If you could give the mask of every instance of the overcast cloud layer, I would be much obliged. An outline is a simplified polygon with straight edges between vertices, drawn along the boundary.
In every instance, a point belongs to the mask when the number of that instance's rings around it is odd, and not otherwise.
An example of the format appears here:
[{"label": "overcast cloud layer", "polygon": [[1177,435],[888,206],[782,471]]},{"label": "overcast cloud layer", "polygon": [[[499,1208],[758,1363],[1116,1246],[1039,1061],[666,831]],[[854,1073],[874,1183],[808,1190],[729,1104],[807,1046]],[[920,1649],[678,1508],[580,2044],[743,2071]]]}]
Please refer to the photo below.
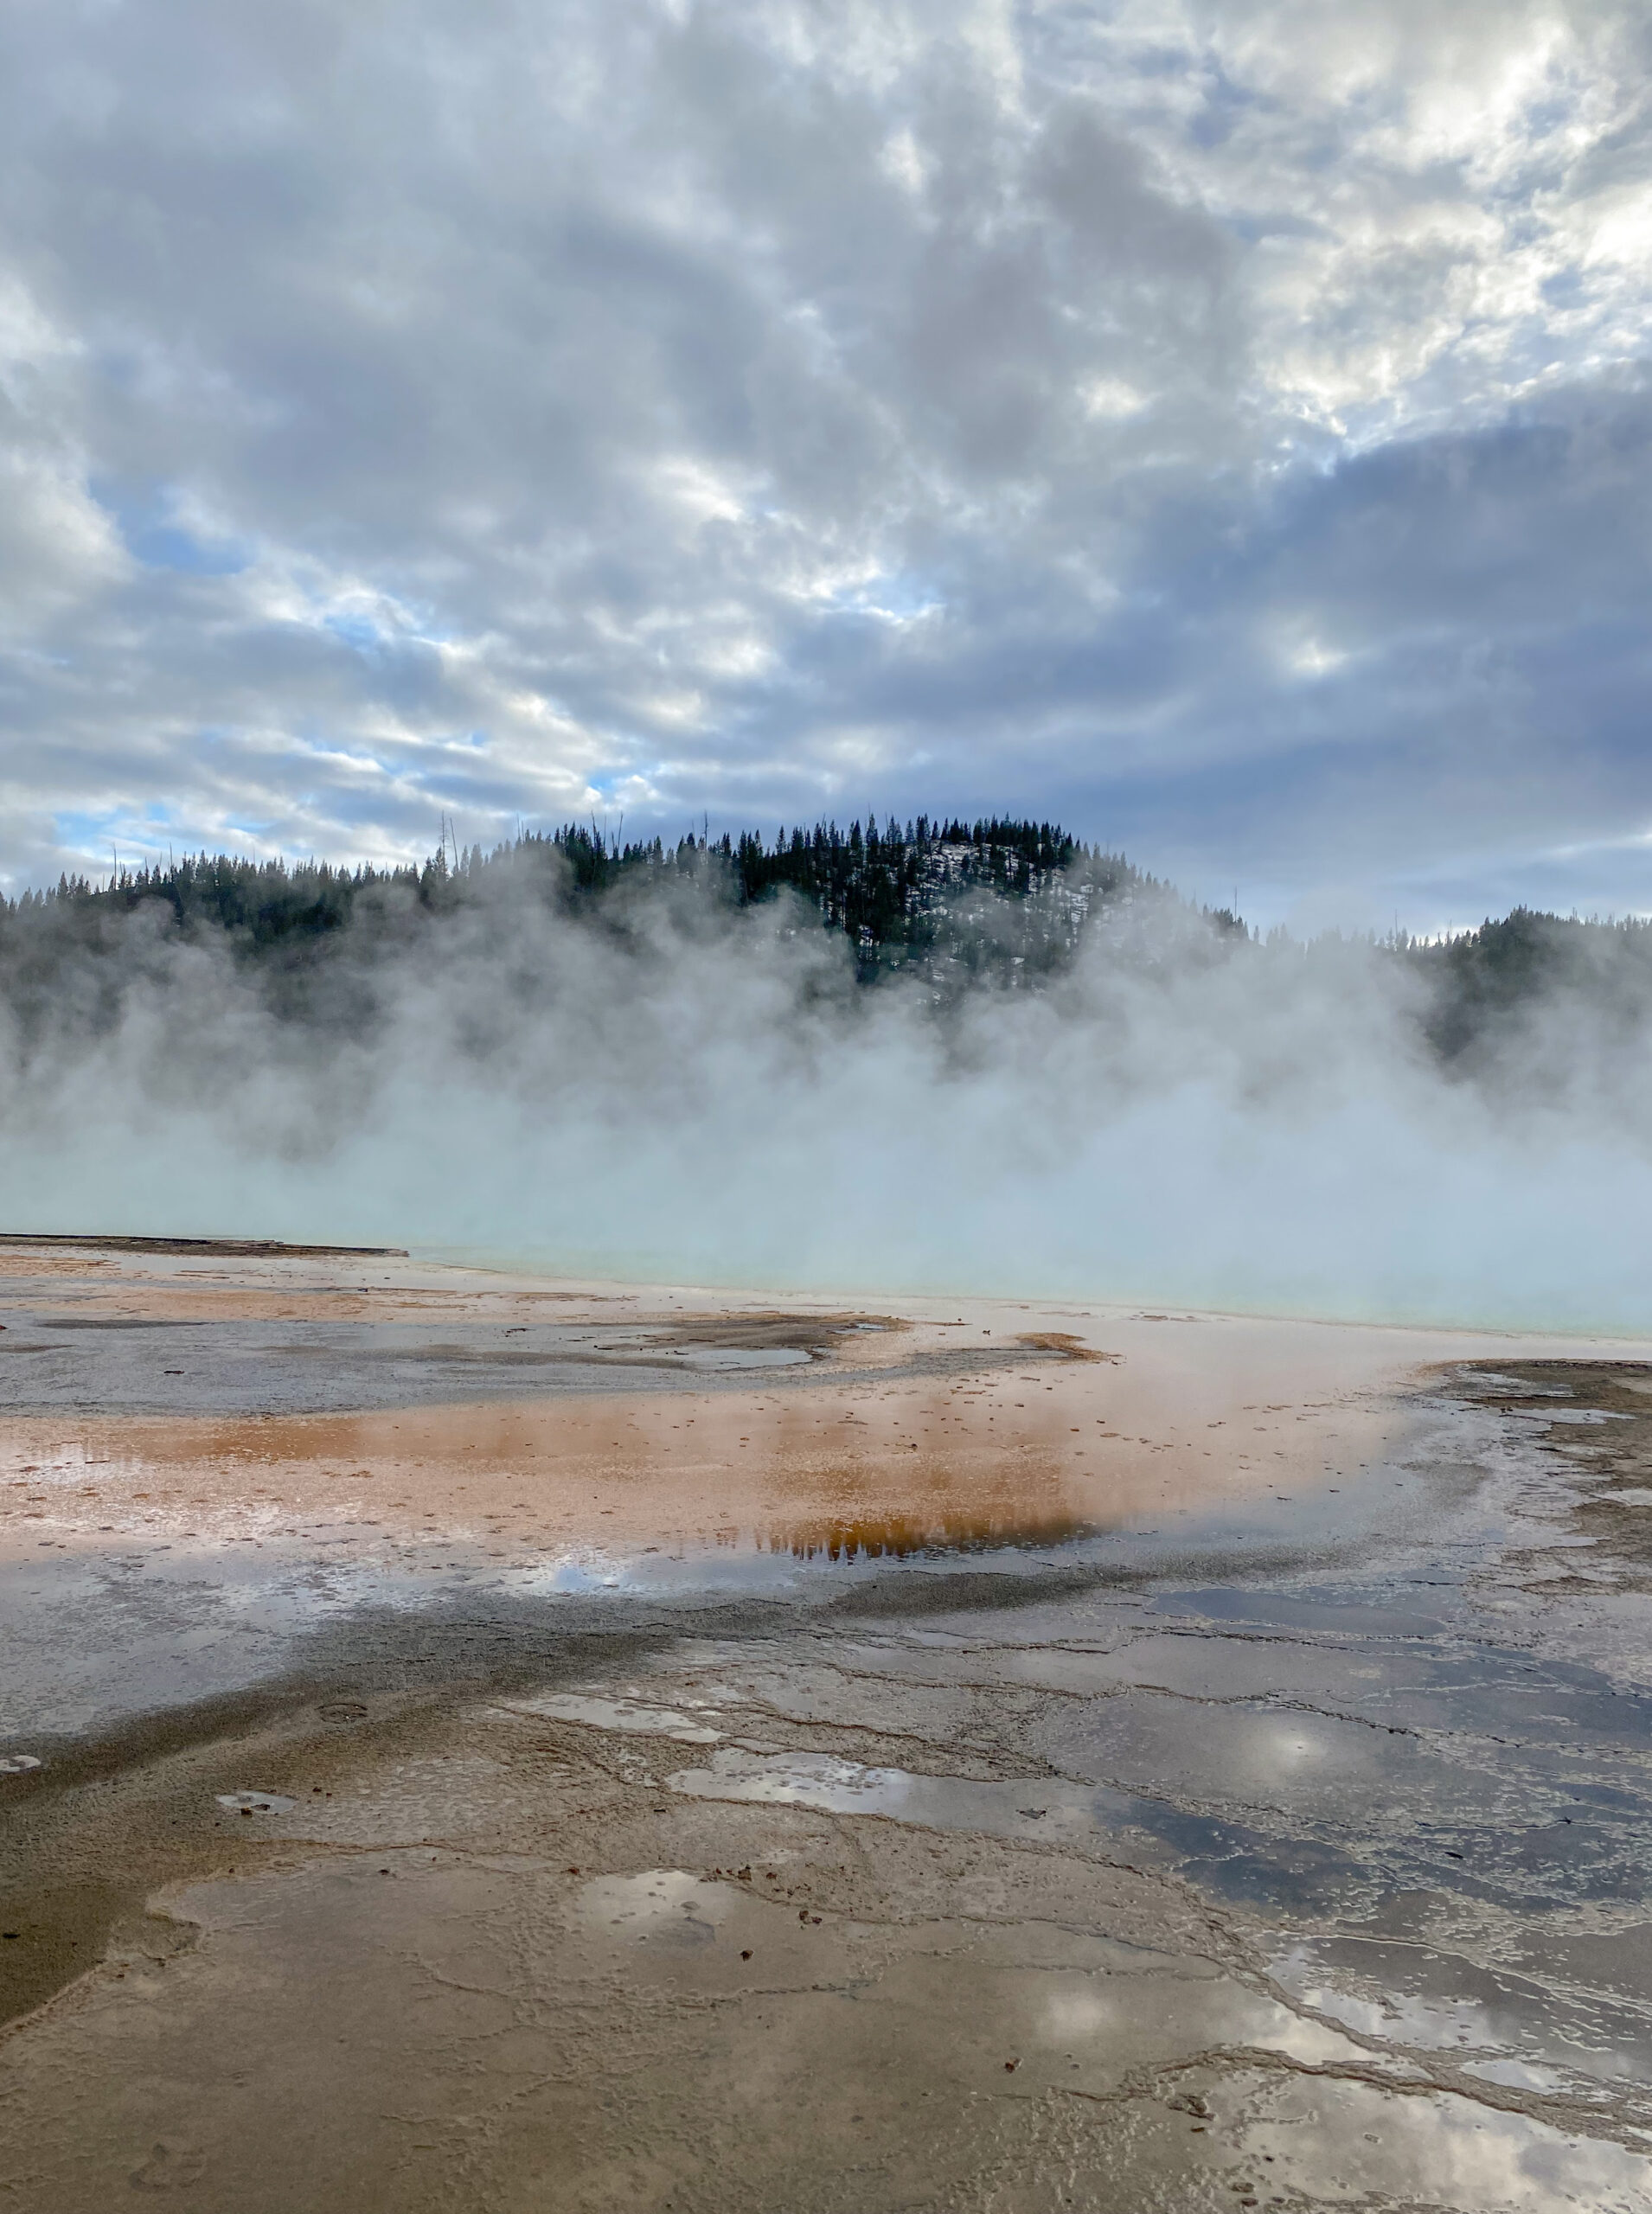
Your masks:
[{"label": "overcast cloud layer", "polygon": [[1511,903],[1652,908],[1647,608],[1652,604],[1652,381],[1645,368],[1652,215],[1652,27],[1643,7],[1493,0],[997,5],[611,0],[13,0],[0,16],[0,881],[194,845],[378,859],[432,850],[444,809],[464,842],[592,810],[648,831],[938,806],[1047,813],[1255,916],[1437,925]]}]

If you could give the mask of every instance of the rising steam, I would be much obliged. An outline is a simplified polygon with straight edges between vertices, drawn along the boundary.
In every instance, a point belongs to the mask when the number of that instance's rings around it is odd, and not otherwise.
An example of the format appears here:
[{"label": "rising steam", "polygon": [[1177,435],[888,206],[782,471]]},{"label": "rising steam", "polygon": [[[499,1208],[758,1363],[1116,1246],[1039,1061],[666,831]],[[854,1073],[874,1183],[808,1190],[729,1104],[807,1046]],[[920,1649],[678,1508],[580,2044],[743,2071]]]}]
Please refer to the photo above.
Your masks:
[{"label": "rising steam", "polygon": [[1428,1045],[1417,977],[1375,947],[1213,946],[1210,928],[1171,900],[1143,901],[1087,933],[1071,967],[1041,991],[981,989],[940,1001],[922,977],[857,989],[848,946],[790,896],[739,910],[705,894],[640,898],[583,918],[533,899],[488,899],[406,943],[343,931],[323,963],[253,972],[212,934],[186,943],[140,913],[99,952],[59,963],[50,1017],[0,1037],[0,1214],[6,1227],[399,1244],[583,1275],[882,1294],[935,1290],[1137,1300],[1331,1315],[1640,1330],[1652,1324],[1644,1232],[1652,1217],[1642,1037],[1571,1002],[1542,1002],[1473,1078],[1446,1073]]}]

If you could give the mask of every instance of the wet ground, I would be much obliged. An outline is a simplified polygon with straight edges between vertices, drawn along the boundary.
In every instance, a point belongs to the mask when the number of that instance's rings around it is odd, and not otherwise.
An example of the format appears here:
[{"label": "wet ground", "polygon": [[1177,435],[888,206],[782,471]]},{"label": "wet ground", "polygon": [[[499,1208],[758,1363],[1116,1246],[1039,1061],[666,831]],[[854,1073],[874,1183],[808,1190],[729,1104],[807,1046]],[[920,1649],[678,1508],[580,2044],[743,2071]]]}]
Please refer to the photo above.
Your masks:
[{"label": "wet ground", "polygon": [[[118,1401],[131,1358],[81,1354],[124,1334],[72,1331],[81,1405],[19,1398],[3,1432],[17,1503],[0,1528],[5,1992],[0,2205],[61,2214],[171,2196],[182,2208],[582,2209],[1652,2209],[1652,1377],[1630,1352],[988,1309],[746,1320],[687,1296],[696,1347],[803,1353],[790,1373],[649,1379],[622,1405],[567,1371],[505,1431],[446,1407],[413,1445],[368,1430],[374,1512],[322,1488],[310,1406],[276,1357],[259,1420],[301,1429],[203,1443],[185,1406]],[[143,1318],[201,1291],[121,1266],[118,1278],[15,1277],[6,1335],[65,1314]],[[443,1345],[495,1346],[511,1291],[435,1283]],[[615,1293],[631,1348],[657,1357],[671,1310]],[[225,1294],[277,1303],[292,1287],[240,1276]],[[317,1325],[401,1328],[383,1309]]]}]

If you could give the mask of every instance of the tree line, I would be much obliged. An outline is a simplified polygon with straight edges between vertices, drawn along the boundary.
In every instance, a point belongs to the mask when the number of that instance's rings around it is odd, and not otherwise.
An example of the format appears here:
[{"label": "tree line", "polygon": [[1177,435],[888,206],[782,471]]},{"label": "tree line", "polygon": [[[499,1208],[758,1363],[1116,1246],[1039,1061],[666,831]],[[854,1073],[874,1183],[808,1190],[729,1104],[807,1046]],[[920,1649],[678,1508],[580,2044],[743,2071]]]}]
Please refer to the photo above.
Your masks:
[{"label": "tree line", "polygon": [[[868,977],[919,955],[965,957],[972,936],[982,937],[978,969],[1002,950],[1002,930],[970,931],[957,912],[974,893],[1028,903],[1060,886],[1071,906],[1156,881],[1047,822],[1012,819],[868,818],[842,830],[835,821],[779,830],[771,844],[757,833],[624,842],[592,824],[525,834],[490,849],[443,846],[424,862],[382,868],[202,854],[116,871],[103,884],[65,873],[55,886],[0,902],[0,956],[43,928],[95,943],[101,925],[142,912],[182,933],[221,931],[247,956],[301,947],[368,918],[382,929],[393,917],[447,914],[496,899],[532,896],[579,912],[624,891],[688,885],[740,906],[788,891],[814,908],[823,928],[848,937]],[[1043,935],[1069,950],[1082,917],[1071,912]],[[976,925],[986,923],[989,911],[977,900]]]},{"label": "tree line", "polygon": [[[794,913],[847,940],[861,983],[912,970],[940,997],[982,984],[1030,989],[1063,972],[1088,933],[1105,923],[1124,958],[1121,920],[1144,918],[1136,950],[1151,965],[1167,915],[1180,925],[1179,958],[1219,959],[1243,946],[1263,957],[1325,958],[1347,942],[1333,937],[1296,944],[1279,931],[1262,940],[1231,910],[1194,907],[1162,880],[1047,820],[919,816],[905,822],[869,814],[843,829],[832,821],[762,834],[623,841],[592,822],[523,834],[490,850],[447,841],[423,862],[382,867],[205,854],[116,870],[102,883],[65,873],[54,886],[0,899],[0,999],[39,1030],[74,973],[82,1018],[97,1027],[99,1000],[119,998],[118,962],[95,957],[129,950],[134,918],[162,940],[212,940],[295,994],[335,946],[349,946],[358,966],[457,915],[531,901],[604,927],[624,928],[639,894],[688,899],[697,912],[791,898]],[[1425,941],[1401,934],[1363,942],[1375,959],[1404,970],[1420,988],[1418,1020],[1431,1051],[1442,1063],[1470,1065],[1509,1035],[1539,1003],[1588,1007],[1627,1030],[1652,1025],[1652,924],[1640,918],[1584,920],[1521,907],[1470,930]]]}]

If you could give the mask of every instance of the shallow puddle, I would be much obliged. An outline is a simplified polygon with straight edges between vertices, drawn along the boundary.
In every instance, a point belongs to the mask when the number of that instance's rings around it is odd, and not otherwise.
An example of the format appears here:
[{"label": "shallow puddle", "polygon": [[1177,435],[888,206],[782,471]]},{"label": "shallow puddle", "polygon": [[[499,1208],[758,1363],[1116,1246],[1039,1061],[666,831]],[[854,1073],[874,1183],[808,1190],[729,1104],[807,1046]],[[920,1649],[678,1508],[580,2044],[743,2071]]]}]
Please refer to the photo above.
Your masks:
[{"label": "shallow puddle", "polygon": [[1208,2092],[1211,2134],[1221,2149],[1213,2164],[1239,2204],[1287,2204],[1298,2193],[1317,2207],[1441,2209],[1441,2214],[1548,2214],[1572,2208],[1582,2214],[1644,2214],[1652,2203],[1652,2166],[1640,2152],[1457,2096],[1413,2092],[1402,2096],[1362,2082],[1312,2082],[1239,2070]]},{"label": "shallow puddle", "polygon": [[548,1692],[505,1702],[504,1712],[587,1724],[596,1729],[665,1737],[682,1742],[711,1744],[718,1742],[720,1731],[680,1712],[631,1700],[583,1694]]},{"label": "shallow puddle", "polygon": [[1364,2038],[1417,2051],[1448,2052],[1464,2060],[1470,2072],[1488,2081],[1599,2101],[1616,2083],[1643,2086],[1652,2080],[1652,2012],[1596,1992],[1557,1987],[1432,1948],[1352,1935],[1298,1941],[1269,1964],[1271,1980],[1317,2013],[1343,2024]]},{"label": "shallow puddle", "polygon": [[663,1778],[666,1788],[688,1796],[772,1806],[796,1806],[860,1816],[880,1816],[931,1829],[1053,1841],[1060,1839],[1114,1834],[1147,1810],[1123,1795],[1066,1783],[981,1781],[868,1766],[825,1754],[772,1753],[727,1747],[702,1767],[676,1770]]}]

